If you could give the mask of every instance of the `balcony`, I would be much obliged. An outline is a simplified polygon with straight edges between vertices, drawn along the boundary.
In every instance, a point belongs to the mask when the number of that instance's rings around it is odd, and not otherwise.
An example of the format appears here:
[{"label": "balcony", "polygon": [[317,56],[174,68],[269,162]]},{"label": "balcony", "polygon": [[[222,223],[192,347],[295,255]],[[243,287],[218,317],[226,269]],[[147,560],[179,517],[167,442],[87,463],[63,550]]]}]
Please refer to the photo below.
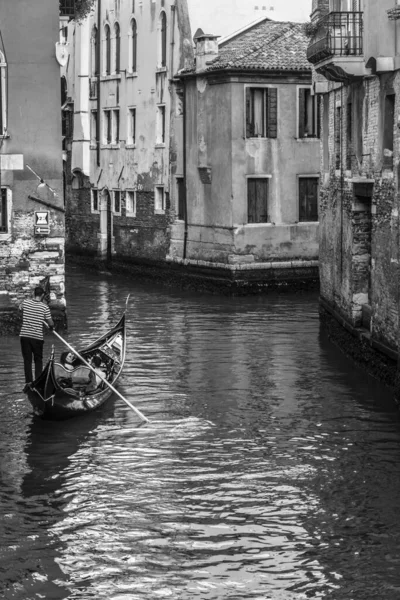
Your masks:
[{"label": "balcony", "polygon": [[369,70],[365,68],[363,53],[363,12],[332,12],[319,21],[317,34],[307,50],[307,58],[315,67],[317,71],[331,81],[347,82],[356,77],[362,77],[368,74]]}]

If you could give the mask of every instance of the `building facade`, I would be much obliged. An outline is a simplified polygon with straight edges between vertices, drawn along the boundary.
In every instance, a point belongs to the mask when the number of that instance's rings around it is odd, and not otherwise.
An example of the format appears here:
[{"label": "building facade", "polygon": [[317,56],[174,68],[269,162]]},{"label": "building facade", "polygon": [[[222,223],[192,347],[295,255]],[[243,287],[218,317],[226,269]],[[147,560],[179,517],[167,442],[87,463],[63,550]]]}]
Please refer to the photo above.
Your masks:
[{"label": "building facade", "polygon": [[315,28],[308,50],[308,58],[325,82],[316,81],[315,85],[322,94],[322,145],[320,201],[320,269],[322,314],[336,336],[344,340],[347,348],[358,360],[370,362],[370,369],[390,383],[394,382],[399,345],[399,335],[400,193],[400,102],[400,8],[391,0],[356,0],[314,0],[312,18]]},{"label": "building facade", "polygon": [[15,309],[23,298],[30,294],[35,286],[49,276],[51,289],[55,298],[64,303],[64,211],[62,166],[59,67],[55,50],[59,37],[59,5],[53,0],[44,0],[38,5],[18,0],[12,2],[0,0],[1,22],[0,61],[0,164],[1,186],[0,209],[0,308],[1,332],[7,332],[14,321]]},{"label": "building facade", "polygon": [[65,42],[69,51],[69,59],[63,73],[65,92],[64,114],[67,211],[67,248],[70,252],[111,262],[115,258],[129,262],[164,260],[169,248],[170,226],[174,216],[174,209],[171,205],[169,184],[171,164],[174,160],[169,147],[171,116],[176,113],[178,100],[170,83],[173,73],[191,63],[193,54],[186,1],[163,0],[119,2],[112,0],[98,0],[91,15],[78,25],[72,22],[67,28]]},{"label": "building facade", "polygon": [[183,100],[182,126],[183,138],[178,144],[178,162],[173,189],[178,216],[173,225],[169,261],[231,271],[233,276],[258,281],[260,285],[299,279],[318,280],[318,196],[320,156],[318,99],[312,88],[312,71],[306,57],[307,39],[300,24],[275,22],[265,18],[218,43],[218,38],[199,31],[195,34],[196,64],[194,69],[181,72],[179,78]]}]

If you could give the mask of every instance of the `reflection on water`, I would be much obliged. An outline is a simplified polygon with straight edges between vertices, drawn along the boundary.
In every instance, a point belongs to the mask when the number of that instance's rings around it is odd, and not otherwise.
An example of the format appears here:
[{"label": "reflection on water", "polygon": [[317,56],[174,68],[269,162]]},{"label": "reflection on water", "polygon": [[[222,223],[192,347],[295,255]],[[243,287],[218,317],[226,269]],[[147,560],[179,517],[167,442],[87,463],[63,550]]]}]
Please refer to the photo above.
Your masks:
[{"label": "reflection on water", "polygon": [[[34,420],[22,393],[22,367],[17,338],[0,338],[3,359],[0,368],[2,416],[0,423],[0,597],[7,599],[101,599],[126,600],[166,598],[188,600],[333,598],[339,600],[396,599],[400,592],[400,526],[398,522],[400,426],[398,414],[385,389],[348,363],[320,330],[316,295],[229,299],[173,292],[123,279],[108,278],[72,271],[68,279],[70,343],[82,347],[118,320],[129,292],[129,344],[126,364],[119,388],[152,422],[141,428],[136,414],[116,397],[96,413],[60,424]],[[46,352],[50,352],[52,338],[46,337]],[[62,343],[55,341],[57,353]]]}]

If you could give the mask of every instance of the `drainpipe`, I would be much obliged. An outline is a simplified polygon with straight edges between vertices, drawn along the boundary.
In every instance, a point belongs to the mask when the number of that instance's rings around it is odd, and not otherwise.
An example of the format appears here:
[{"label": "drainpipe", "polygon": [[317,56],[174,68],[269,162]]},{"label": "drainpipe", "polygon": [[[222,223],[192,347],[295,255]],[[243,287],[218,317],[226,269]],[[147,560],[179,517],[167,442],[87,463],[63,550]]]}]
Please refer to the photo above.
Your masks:
[{"label": "drainpipe", "polygon": [[186,82],[183,78],[183,168],[184,190],[184,234],[183,255],[183,259],[186,259],[187,250],[188,228],[188,221],[187,198],[187,147],[186,132],[187,128],[186,123],[186,109],[187,105],[186,100]]},{"label": "drainpipe", "polygon": [[171,40],[170,44],[171,48],[170,53],[170,78],[172,79],[174,75],[174,57],[175,35],[175,27],[176,9],[176,5],[171,5]]},{"label": "drainpipe", "polygon": [[100,91],[101,87],[100,85],[101,71],[101,27],[101,0],[97,0],[97,6],[98,10],[97,19],[97,34],[98,36],[96,48],[96,53],[97,71],[98,69],[97,78],[97,129],[96,152],[97,166],[100,166],[100,150],[101,128],[101,95]]}]

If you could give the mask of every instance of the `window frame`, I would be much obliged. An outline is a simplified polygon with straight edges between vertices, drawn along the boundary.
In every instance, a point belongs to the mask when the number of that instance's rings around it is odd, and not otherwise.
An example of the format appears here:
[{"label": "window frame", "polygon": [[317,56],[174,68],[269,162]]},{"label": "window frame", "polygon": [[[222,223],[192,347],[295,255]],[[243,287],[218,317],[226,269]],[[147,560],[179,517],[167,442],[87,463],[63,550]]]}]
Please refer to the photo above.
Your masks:
[{"label": "window frame", "polygon": [[[122,214],[122,194],[120,189],[113,189],[111,193],[112,199],[112,211],[113,215],[117,216],[121,216]],[[116,198],[118,194],[119,196],[119,209],[117,212],[116,207]]]},{"label": "window frame", "polygon": [[[91,201],[91,213],[94,214],[99,214],[100,212],[100,201],[99,192],[98,188],[92,188],[90,189]],[[97,200],[97,208],[95,208],[95,197]]]},{"label": "window frame", "polygon": [[126,147],[132,148],[136,147],[136,106],[128,106],[127,133],[127,140]]},{"label": "window frame", "polygon": [[[269,226],[273,225],[272,216],[269,211],[270,200],[271,196],[271,184],[272,174],[266,174],[262,173],[260,174],[254,174],[246,176],[246,195],[247,215],[247,219],[246,226],[252,227]],[[249,182],[253,180],[265,180],[267,183],[267,219],[270,219],[265,221],[251,222],[249,220]]]},{"label": "window frame", "polygon": [[92,28],[91,41],[91,67],[90,71],[92,77],[99,77],[98,51],[99,37],[99,32],[95,23]]},{"label": "window frame", "polygon": [[[9,241],[12,236],[12,208],[13,210],[12,201],[12,191],[9,186],[3,185],[5,186],[1,186],[0,203],[3,204],[3,196],[2,192],[5,191],[5,197],[4,199],[6,208],[6,212],[4,230],[2,230],[3,225],[0,226],[0,241]],[[2,208],[0,206],[0,214]]]},{"label": "window frame", "polygon": [[[176,220],[181,221],[185,221],[186,203],[186,192],[185,179],[183,175],[178,175],[175,177],[176,189]],[[183,197],[181,197],[181,190],[183,194]]]},{"label": "window frame", "polygon": [[0,50],[0,139],[3,137],[8,137],[8,105],[7,101],[8,97],[7,84],[7,74],[8,66],[4,55]]},{"label": "window frame", "polygon": [[129,40],[129,57],[128,70],[131,75],[137,73],[137,41],[138,37],[137,30],[137,21],[135,17],[132,17],[130,24],[129,33],[128,32]]},{"label": "window frame", "polygon": [[[137,191],[132,189],[127,189],[126,192],[125,204],[126,212],[126,216],[129,217],[136,217],[137,213]],[[133,202],[133,211],[129,211],[128,208],[128,195],[132,194]]]},{"label": "window frame", "polygon": [[[296,92],[296,107],[297,119],[296,136],[298,140],[320,140],[321,136],[320,116],[321,116],[319,103],[320,99],[318,94],[312,94],[313,86],[305,85],[298,85]],[[313,134],[308,136],[305,132],[305,121],[303,124],[304,134],[301,136],[301,124],[302,122],[300,112],[301,90],[309,91],[312,104],[312,128]],[[305,97],[304,105],[306,109],[307,103],[306,98]]]},{"label": "window frame", "polygon": [[[166,210],[166,199],[165,186],[160,184],[154,186],[154,213],[157,214],[165,214]],[[161,208],[157,206],[157,195],[159,198],[160,192],[161,189]]]},{"label": "window frame", "polygon": [[111,76],[111,65],[112,61],[111,54],[111,28],[109,23],[104,24],[104,63],[103,61],[104,67],[104,76]]},{"label": "window frame", "polygon": [[91,118],[90,119],[90,142],[91,146],[97,146],[99,142],[98,112],[97,108],[95,109],[91,109],[90,114]]},{"label": "window frame", "polygon": [[121,68],[121,29],[119,23],[115,21],[113,28],[113,36],[114,40],[113,47],[113,63],[112,70],[113,74],[120,74]]},{"label": "window frame", "polygon": [[103,146],[110,146],[112,142],[113,133],[112,132],[112,109],[108,108],[103,109],[103,121],[102,136]]},{"label": "window frame", "polygon": [[159,69],[166,69],[167,65],[167,49],[168,23],[167,16],[165,10],[161,10],[159,17],[159,53],[158,57]]},{"label": "window frame", "polygon": [[[266,84],[244,85],[244,135],[245,139],[277,139],[279,134],[279,87],[276,85]],[[251,117],[254,122],[254,94],[252,95],[252,91],[263,91],[263,131],[262,135],[256,135],[249,133],[249,128],[255,123],[251,123]],[[249,112],[248,100],[250,103],[250,115]]]},{"label": "window frame", "polygon": [[166,142],[166,104],[157,104],[156,127],[156,146],[160,147],[164,147]]},{"label": "window frame", "polygon": [[111,145],[115,146],[119,146],[120,142],[120,108],[114,108],[110,110],[112,114],[111,117]]},{"label": "window frame", "polygon": [[[309,173],[305,174],[301,174],[297,175],[297,211],[298,215],[297,222],[301,224],[319,223],[319,200],[320,180],[320,175],[317,173]],[[317,218],[316,220],[304,220],[300,218],[300,181],[306,179],[313,179],[317,181]]]}]

